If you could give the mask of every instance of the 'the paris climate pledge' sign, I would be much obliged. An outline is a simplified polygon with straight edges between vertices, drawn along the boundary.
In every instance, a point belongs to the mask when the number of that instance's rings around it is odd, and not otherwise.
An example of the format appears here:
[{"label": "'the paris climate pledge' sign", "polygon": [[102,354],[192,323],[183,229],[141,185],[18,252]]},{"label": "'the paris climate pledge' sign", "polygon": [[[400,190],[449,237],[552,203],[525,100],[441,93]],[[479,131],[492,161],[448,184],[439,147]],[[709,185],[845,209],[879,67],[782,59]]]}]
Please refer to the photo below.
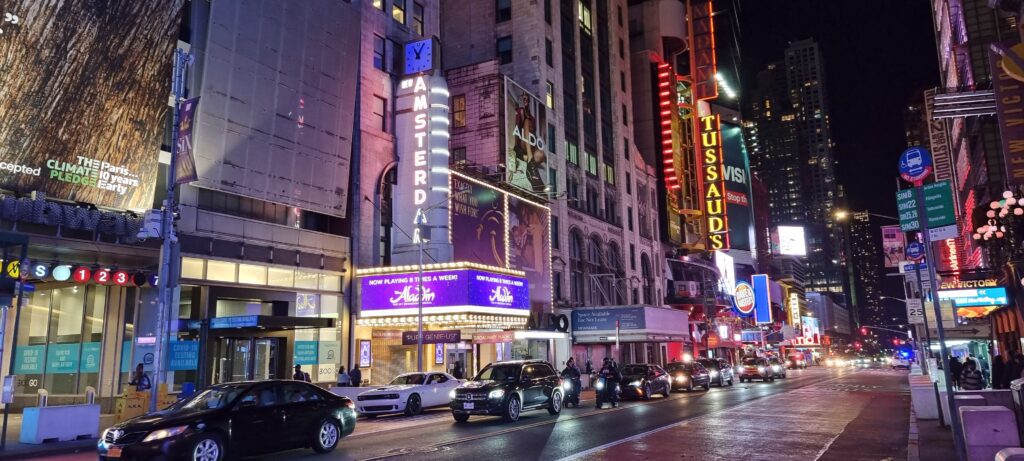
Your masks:
[{"label": "'the paris climate pledge' sign", "polygon": [[422,292],[420,294],[420,283],[416,272],[368,276],[360,279],[362,310],[363,317],[415,314],[422,300],[423,313],[466,313],[471,312],[513,315],[527,315],[530,307],[527,279],[523,278],[469,269],[427,272],[423,273]]}]

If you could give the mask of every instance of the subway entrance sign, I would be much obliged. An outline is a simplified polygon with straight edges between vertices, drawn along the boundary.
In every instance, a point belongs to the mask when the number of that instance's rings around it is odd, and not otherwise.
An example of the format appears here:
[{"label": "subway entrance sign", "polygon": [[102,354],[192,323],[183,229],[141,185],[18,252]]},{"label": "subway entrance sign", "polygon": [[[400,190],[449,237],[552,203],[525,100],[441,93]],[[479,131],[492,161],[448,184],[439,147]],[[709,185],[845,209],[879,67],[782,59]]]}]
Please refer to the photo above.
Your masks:
[{"label": "subway entrance sign", "polygon": [[[952,198],[952,191],[949,181],[939,181],[923,186],[924,204],[929,229],[956,224]],[[917,209],[917,204],[914,189],[907,189],[896,192],[896,197],[901,229],[906,232],[921,230],[920,220]]]}]

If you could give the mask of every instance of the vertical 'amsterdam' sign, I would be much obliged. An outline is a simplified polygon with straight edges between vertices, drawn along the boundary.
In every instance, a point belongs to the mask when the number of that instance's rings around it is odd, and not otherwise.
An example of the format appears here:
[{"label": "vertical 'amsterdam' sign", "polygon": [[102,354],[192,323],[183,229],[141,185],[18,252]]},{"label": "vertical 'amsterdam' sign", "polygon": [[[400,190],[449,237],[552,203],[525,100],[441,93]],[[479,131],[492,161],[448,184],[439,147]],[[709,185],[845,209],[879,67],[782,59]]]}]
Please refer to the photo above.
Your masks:
[{"label": "vertical 'amsterdam' sign", "polygon": [[692,12],[690,22],[690,42],[692,46],[692,64],[694,84],[694,96],[696,100],[704,100],[717,98],[718,92],[716,77],[717,67],[714,37],[714,27],[712,15],[713,9],[711,0],[699,0],[687,3],[688,11]]},{"label": "vertical 'amsterdam' sign", "polygon": [[718,114],[699,117],[700,152],[699,156],[702,166],[705,203],[705,210],[708,226],[708,249],[713,250],[729,249],[724,179],[720,123]]}]

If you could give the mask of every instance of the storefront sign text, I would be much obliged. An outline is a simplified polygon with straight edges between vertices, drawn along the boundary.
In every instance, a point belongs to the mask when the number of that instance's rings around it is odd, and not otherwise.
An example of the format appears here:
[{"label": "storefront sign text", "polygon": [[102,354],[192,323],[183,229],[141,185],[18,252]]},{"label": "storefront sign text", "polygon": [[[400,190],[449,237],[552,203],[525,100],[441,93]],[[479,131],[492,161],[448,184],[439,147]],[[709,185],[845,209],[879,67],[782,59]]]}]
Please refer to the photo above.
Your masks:
[{"label": "storefront sign text", "polygon": [[617,322],[619,330],[641,330],[647,328],[644,307],[624,307],[617,308],[576,309],[572,311],[572,328],[574,332],[599,331],[615,331]]},{"label": "storefront sign text", "polygon": [[524,314],[530,309],[528,282],[525,278],[468,269],[424,272],[422,284],[416,272],[361,277],[360,285],[363,315],[399,315],[413,313],[422,305],[425,313],[454,312],[459,309],[471,307],[480,312]]},{"label": "storefront sign text", "polygon": [[[461,330],[436,330],[434,331],[423,331],[423,337],[422,342],[425,344],[433,344],[456,343],[461,341]],[[418,344],[418,336],[416,331],[404,331],[402,334],[402,341],[403,345],[414,345]]]},{"label": "storefront sign text", "polygon": [[705,203],[705,213],[707,217],[708,230],[708,249],[713,250],[729,249],[728,236],[728,224],[726,212],[725,187],[723,172],[723,162],[720,123],[718,114],[700,117],[699,121],[700,137],[700,161],[702,165]]}]

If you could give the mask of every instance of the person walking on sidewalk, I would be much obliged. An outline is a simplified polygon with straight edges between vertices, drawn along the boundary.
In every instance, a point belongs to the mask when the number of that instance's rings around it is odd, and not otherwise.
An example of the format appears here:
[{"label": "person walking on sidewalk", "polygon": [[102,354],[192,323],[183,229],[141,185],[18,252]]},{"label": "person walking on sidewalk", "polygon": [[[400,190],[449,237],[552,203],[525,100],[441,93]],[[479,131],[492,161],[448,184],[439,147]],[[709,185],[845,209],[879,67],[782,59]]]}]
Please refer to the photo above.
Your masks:
[{"label": "person walking on sidewalk", "polygon": [[963,390],[981,390],[985,388],[985,380],[980,370],[978,370],[976,361],[968,360],[963,372],[960,382]]},{"label": "person walking on sidewalk", "polygon": [[952,385],[954,389],[958,389],[960,386],[960,381],[961,375],[963,371],[963,365],[960,360],[958,356],[951,356],[949,362],[949,368],[950,366],[949,374],[952,381]]},{"label": "person walking on sidewalk", "polygon": [[1009,386],[1004,386],[1004,382],[1006,375],[1006,370],[1007,364],[1005,360],[1006,355],[998,354],[993,357],[992,366],[991,381],[993,389],[1005,389]]},{"label": "person walking on sidewalk", "polygon": [[350,381],[350,385],[354,387],[359,387],[362,381],[361,372],[359,368],[358,364],[353,366],[349,372]]}]

